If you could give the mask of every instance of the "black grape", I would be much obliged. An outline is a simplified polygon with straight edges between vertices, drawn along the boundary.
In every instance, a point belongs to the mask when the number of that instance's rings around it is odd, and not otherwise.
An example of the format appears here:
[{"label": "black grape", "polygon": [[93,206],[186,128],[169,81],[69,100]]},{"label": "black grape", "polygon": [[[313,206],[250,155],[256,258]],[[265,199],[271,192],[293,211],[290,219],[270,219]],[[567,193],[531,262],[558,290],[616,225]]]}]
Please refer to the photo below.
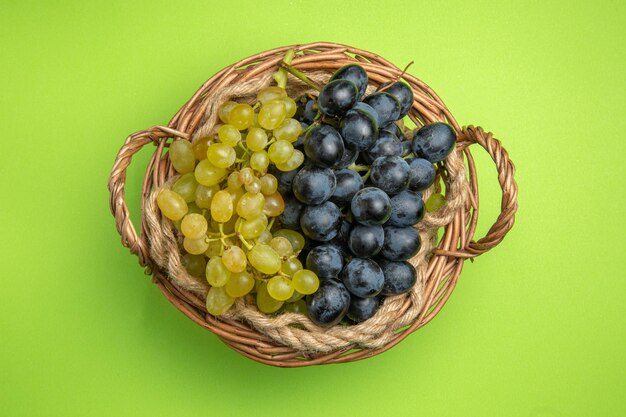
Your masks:
[{"label": "black grape", "polygon": [[[413,104],[413,93],[410,87],[406,84],[398,81],[394,83],[389,87],[384,90],[384,92],[389,93],[397,99],[400,104],[401,109],[399,118],[403,117],[408,114]],[[382,88],[386,87],[389,83],[381,85]]]},{"label": "black grape", "polygon": [[347,146],[362,152],[372,147],[378,138],[378,126],[373,116],[362,110],[349,110],[339,125],[341,134]]},{"label": "black grape", "polygon": [[404,261],[396,262],[383,261],[379,263],[386,279],[381,292],[384,295],[395,295],[404,293],[410,290],[415,285],[417,278],[416,269],[409,263]]},{"label": "black grape", "polygon": [[328,82],[320,91],[317,104],[321,112],[326,115],[332,117],[339,117],[344,115],[356,103],[358,96],[358,90],[355,84],[351,81],[343,79],[339,79]]},{"label": "black grape", "polygon": [[316,273],[317,276],[321,279],[325,279],[336,278],[342,270],[344,265],[343,254],[339,248],[332,244],[323,244],[310,250],[306,258],[306,268]]},{"label": "black grape", "polygon": [[387,194],[392,195],[404,190],[408,187],[410,178],[409,174],[410,170],[409,166],[404,159],[398,156],[387,156],[378,158],[371,164],[371,173],[370,180],[374,185],[387,193]]},{"label": "black grape", "polygon": [[391,202],[389,196],[383,191],[378,188],[372,187],[366,187],[356,193],[351,202],[351,210],[354,220],[365,225],[372,225],[383,224],[389,219],[391,212]]},{"label": "black grape", "polygon": [[424,215],[424,206],[421,194],[413,191],[404,191],[390,198],[392,207],[391,215],[386,225],[388,226],[401,227],[408,227],[416,224],[421,221]]},{"label": "black grape", "polygon": [[412,149],[416,156],[427,160],[432,163],[436,163],[442,161],[451,153],[455,146],[456,138],[456,134],[450,125],[441,122],[437,122],[425,126],[419,129],[415,134],[412,141]]},{"label": "black grape", "polygon": [[365,158],[370,164],[377,158],[381,156],[401,156],[403,151],[401,143],[395,135],[386,131],[381,130],[379,133],[379,137],[374,146],[364,153]]},{"label": "black grape", "polygon": [[361,298],[373,297],[380,293],[384,284],[384,275],[382,270],[376,262],[370,259],[354,258],[345,265],[341,273],[341,280],[350,293]]},{"label": "black grape", "polygon": [[330,201],[327,201],[322,204],[313,206],[308,206],[304,209],[300,219],[300,226],[305,235],[311,239],[323,242],[329,241],[337,235],[340,224],[341,226],[342,215],[338,207]]},{"label": "black grape", "polygon": [[300,96],[296,101],[297,107],[295,115],[293,117],[299,121],[305,123],[309,125],[314,121],[318,113],[318,109],[315,100],[312,99],[306,96]]},{"label": "black grape", "polygon": [[356,64],[348,64],[338,69],[332,76],[330,80],[343,79],[348,80],[354,83],[358,90],[358,98],[361,98],[365,92],[368,84],[368,78],[367,74],[364,69],[360,66]]},{"label": "black grape", "polygon": [[370,318],[375,315],[379,308],[381,304],[382,298],[380,297],[362,298],[354,296],[351,299],[350,305],[347,313],[347,317],[355,323],[360,323]]},{"label": "black grape", "polygon": [[390,94],[385,92],[379,92],[370,95],[363,100],[366,104],[368,104],[375,109],[379,116],[379,127],[383,127],[399,119],[401,110],[400,104],[396,98]]},{"label": "black grape", "polygon": [[327,125],[320,125],[309,130],[304,140],[304,151],[310,162],[313,162],[315,165],[328,168],[332,167],[342,158],[344,150],[344,143],[338,131],[332,127]]},{"label": "black grape", "polygon": [[309,165],[301,169],[294,177],[292,185],[293,193],[298,200],[308,205],[315,205],[320,204],[329,199],[332,195],[336,186],[336,179],[333,170]]},{"label": "black grape", "polygon": [[352,227],[348,241],[348,245],[351,251],[355,256],[363,258],[368,258],[378,254],[382,248],[384,240],[384,232],[383,227],[379,225],[371,226],[366,226],[357,224]]},{"label": "black grape", "polygon": [[383,247],[380,253],[385,259],[392,261],[404,261],[409,259],[416,255],[421,246],[421,240],[419,234],[415,228],[411,227],[407,227],[401,228],[389,226],[384,228],[384,242]]},{"label": "black grape", "polygon": [[336,183],[336,187],[334,192],[330,199],[332,201],[336,203],[339,207],[343,207],[351,203],[353,197],[358,191],[364,187],[364,184],[361,176],[355,171],[348,169],[342,169],[335,171]]},{"label": "black grape", "polygon": [[283,227],[289,229],[295,230],[299,229],[300,225],[300,216],[304,207],[304,205],[290,193],[288,194],[283,194],[283,198],[285,205],[283,213],[280,214],[278,218]]},{"label": "black grape", "polygon": [[349,292],[343,284],[334,280],[326,280],[321,282],[320,288],[313,294],[307,297],[307,304],[308,316],[315,324],[325,327],[329,327],[339,322],[345,315],[349,307],[351,297]]},{"label": "black grape", "polygon": [[415,158],[407,162],[410,169],[410,174],[409,189],[415,191],[423,191],[430,187],[434,182],[436,175],[435,167],[432,163],[425,159],[419,158]]}]

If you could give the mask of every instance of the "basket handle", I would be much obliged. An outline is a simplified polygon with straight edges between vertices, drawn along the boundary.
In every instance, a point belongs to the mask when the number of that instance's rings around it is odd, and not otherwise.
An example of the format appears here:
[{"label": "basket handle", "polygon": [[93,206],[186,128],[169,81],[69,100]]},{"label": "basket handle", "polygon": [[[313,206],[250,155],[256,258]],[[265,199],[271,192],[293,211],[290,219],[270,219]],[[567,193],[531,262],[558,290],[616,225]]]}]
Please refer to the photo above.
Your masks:
[{"label": "basket handle", "polygon": [[518,205],[517,200],[518,187],[514,179],[515,167],[507,152],[502,146],[500,141],[493,137],[493,133],[487,133],[480,127],[475,127],[470,125],[462,129],[457,141],[457,148],[461,150],[473,144],[478,144],[488,152],[496,166],[498,174],[498,181],[502,190],[501,211],[495,222],[484,237],[476,241],[472,240],[459,252],[452,252],[447,254],[464,258],[473,258],[486,252],[498,245],[513,226]]},{"label": "basket handle", "polygon": [[152,143],[158,145],[169,137],[180,137],[188,139],[188,135],[168,127],[155,126],[149,129],[138,132],[128,137],[125,141],[117,155],[109,177],[108,186],[110,194],[110,208],[116,222],[116,227],[121,236],[122,244],[139,257],[139,263],[143,266],[148,266],[149,252],[147,243],[144,237],[139,235],[131,221],[128,206],[125,200],[126,171],[131,162],[133,156],[147,144]]}]

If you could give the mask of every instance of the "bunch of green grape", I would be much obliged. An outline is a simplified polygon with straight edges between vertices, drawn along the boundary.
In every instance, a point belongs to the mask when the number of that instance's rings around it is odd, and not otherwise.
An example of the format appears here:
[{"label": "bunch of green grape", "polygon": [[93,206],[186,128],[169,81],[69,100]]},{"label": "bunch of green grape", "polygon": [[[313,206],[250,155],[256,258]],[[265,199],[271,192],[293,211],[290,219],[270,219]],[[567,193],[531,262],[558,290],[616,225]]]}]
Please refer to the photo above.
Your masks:
[{"label": "bunch of green grape", "polygon": [[170,189],[164,189],[157,195],[157,204],[164,216],[170,219],[183,236],[184,255],[181,260],[189,274],[205,278],[210,286],[206,302],[207,310],[214,315],[221,315],[232,306],[236,298],[255,292],[257,307],[264,313],[275,313],[286,303],[285,310],[304,312],[306,307],[301,297],[315,292],[319,286],[319,279],[315,273],[304,268],[297,256],[305,245],[305,238],[298,232],[286,229],[272,231],[274,219],[285,211],[285,203],[278,189],[278,179],[267,171],[271,163],[280,171],[287,172],[297,168],[304,162],[304,154],[292,145],[302,133],[301,123],[291,117],[296,113],[296,103],[281,86],[271,86],[258,91],[256,105],[228,101],[219,108],[219,118],[223,123],[214,135],[199,139],[192,144],[185,140],[177,140],[169,146],[169,156],[171,163],[180,176]]}]

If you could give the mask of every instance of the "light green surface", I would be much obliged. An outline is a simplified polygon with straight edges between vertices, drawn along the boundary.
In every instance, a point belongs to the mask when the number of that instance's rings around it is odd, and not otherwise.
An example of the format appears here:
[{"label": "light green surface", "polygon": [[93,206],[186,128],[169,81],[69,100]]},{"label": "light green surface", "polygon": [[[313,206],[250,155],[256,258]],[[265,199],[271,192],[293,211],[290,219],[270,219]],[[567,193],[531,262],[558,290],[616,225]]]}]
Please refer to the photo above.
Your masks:
[{"label": "light green surface", "polygon": [[[106,1],[0,1],[0,125],[2,130],[0,259],[3,267],[0,308],[0,416],[174,416],[181,415],[370,416],[626,416],[625,221],[625,179],[626,9],[623,2],[430,2],[270,2]],[[200,84],[219,69],[248,55],[280,45],[329,39],[376,52],[401,66],[414,59],[410,71],[436,89],[461,124],[480,124],[501,138],[518,168],[520,210],[514,230],[497,249],[466,266],[451,300],[433,322],[384,355],[356,363],[291,370],[271,368],[241,357],[174,309],[120,244],[108,206],[106,179],[116,153],[127,134],[166,121]],[[494,168],[486,155],[476,150],[481,182],[481,234],[497,215],[499,196]],[[137,194],[149,152],[145,152],[132,164],[129,175],[132,211],[137,212]]]}]

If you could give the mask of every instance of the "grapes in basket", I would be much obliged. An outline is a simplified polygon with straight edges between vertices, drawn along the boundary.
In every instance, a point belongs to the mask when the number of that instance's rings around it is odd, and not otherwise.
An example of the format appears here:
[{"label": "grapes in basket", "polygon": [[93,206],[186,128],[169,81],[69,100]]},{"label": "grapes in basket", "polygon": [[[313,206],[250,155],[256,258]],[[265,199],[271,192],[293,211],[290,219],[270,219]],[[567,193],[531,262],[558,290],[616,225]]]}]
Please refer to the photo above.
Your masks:
[{"label": "grapes in basket", "polygon": [[[160,210],[182,234],[183,263],[189,274],[207,280],[209,287],[206,304],[209,314],[221,315],[231,308],[236,298],[252,295],[259,310],[266,314],[286,312],[307,314],[319,326],[333,326],[347,317],[346,323],[359,323],[373,316],[385,297],[406,293],[416,284],[416,269],[408,262],[420,250],[421,240],[415,226],[423,218],[426,207],[436,209],[441,195],[425,206],[421,192],[434,184],[436,173],[434,164],[445,159],[455,146],[455,133],[448,124],[436,123],[424,126],[408,139],[401,122],[413,105],[413,93],[407,85],[395,79],[367,95],[368,75],[360,65],[352,64],[339,68],[324,86],[319,87],[304,74],[291,67],[289,53],[274,78],[278,84],[258,90],[255,103],[228,101],[219,106],[220,125],[214,134],[190,142],[183,140],[174,141],[168,150],[171,163],[180,175],[169,189],[162,189],[156,198]],[[315,88],[311,92],[294,99],[285,92],[288,72]]]}]

